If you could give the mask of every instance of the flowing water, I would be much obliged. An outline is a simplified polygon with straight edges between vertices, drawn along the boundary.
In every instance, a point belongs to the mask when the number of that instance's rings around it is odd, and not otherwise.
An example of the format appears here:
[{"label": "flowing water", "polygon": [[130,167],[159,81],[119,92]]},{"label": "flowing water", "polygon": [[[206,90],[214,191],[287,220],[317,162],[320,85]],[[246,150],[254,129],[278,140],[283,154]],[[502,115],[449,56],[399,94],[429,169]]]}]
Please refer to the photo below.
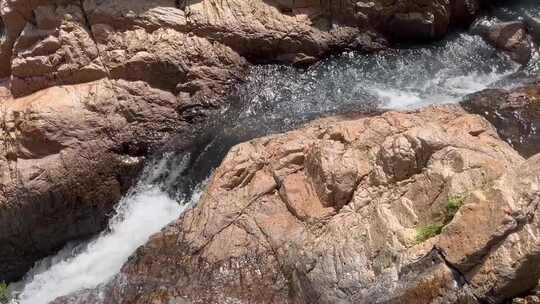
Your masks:
[{"label": "flowing water", "polygon": [[[23,281],[10,287],[17,295],[13,303],[28,304],[45,304],[57,297],[103,284],[112,278],[135,250],[146,242],[150,236],[178,217],[184,209],[196,203],[205,182],[232,145],[256,137],[289,130],[320,116],[378,109],[410,109],[427,105],[459,101],[465,95],[490,87],[508,87],[539,74],[538,60],[534,60],[528,67],[520,68],[476,36],[457,32],[441,42],[422,47],[407,47],[376,55],[348,53],[330,58],[311,68],[302,70],[276,65],[254,67],[246,82],[239,85],[230,98],[231,106],[203,130],[188,152],[170,151],[159,154],[147,166],[139,182],[120,203],[108,229],[90,242],[68,246],[57,254],[36,264]],[[493,14],[504,21],[522,18],[540,30],[540,11],[534,0],[496,10]]]},{"label": "flowing water", "polygon": [[66,248],[54,257],[44,260],[35,267],[30,275],[32,279],[24,288],[23,293],[19,296],[20,303],[47,303],[60,296],[86,288],[93,287],[109,279],[119,272],[121,266],[135,249],[146,242],[150,235],[159,231],[164,223],[168,223],[179,216],[183,208],[164,193],[154,187],[127,197],[122,201],[117,209],[117,214],[111,221],[109,231],[81,248],[70,246]]},{"label": "flowing water", "polygon": [[[504,6],[498,7],[489,12],[489,16],[482,19],[477,23],[488,22],[486,23],[501,22],[522,21],[528,26],[530,33],[535,41],[537,46],[540,46],[540,5],[538,0],[519,0],[511,1],[499,0],[504,3]],[[523,69],[522,74],[529,76],[540,75],[540,50],[537,49],[534,55],[534,57],[527,66]]]},{"label": "flowing water", "polygon": [[[110,219],[109,229],[88,243],[76,245],[72,244],[68,245],[55,256],[47,258],[38,263],[27,275],[26,283],[14,303],[48,303],[58,297],[87,288],[92,288],[110,279],[119,272],[120,268],[137,248],[145,243],[151,235],[159,231],[163,226],[177,218],[188,204],[180,204],[162,191],[156,182],[160,173],[165,171],[164,166],[168,157],[163,157],[160,161],[154,163],[146,168],[140,181],[122,200],[117,206],[115,216]],[[180,161],[171,176],[185,169],[185,165]]]}]

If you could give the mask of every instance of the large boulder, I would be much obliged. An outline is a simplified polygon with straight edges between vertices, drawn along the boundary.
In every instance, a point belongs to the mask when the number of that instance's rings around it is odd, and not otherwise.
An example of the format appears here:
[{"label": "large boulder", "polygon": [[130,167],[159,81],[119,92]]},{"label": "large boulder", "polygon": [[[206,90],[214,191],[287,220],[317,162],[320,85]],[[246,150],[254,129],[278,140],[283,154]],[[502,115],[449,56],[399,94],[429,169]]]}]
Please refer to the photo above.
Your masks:
[{"label": "large boulder", "polygon": [[533,83],[509,90],[499,89],[489,89],[469,95],[460,103],[467,111],[484,116],[487,119],[493,124],[502,138],[509,143],[521,154],[526,157],[531,156],[540,152],[540,135],[538,131],[540,127],[540,83]]},{"label": "large boulder", "polygon": [[[188,30],[182,30],[182,26],[186,23],[185,13],[174,6],[174,1],[145,2],[141,4],[132,5],[130,1],[99,2],[91,1],[51,1],[37,4],[29,3],[24,7],[34,19],[27,22],[11,46],[12,58],[5,70],[11,72],[11,91],[16,96],[22,96],[39,90],[57,85],[78,84],[105,78],[144,81],[154,87],[176,94],[202,94],[213,89],[219,90],[235,75],[241,76],[241,66],[245,63],[236,52],[224,45],[201,37],[190,35]],[[11,40],[4,40],[2,44],[10,44]],[[25,1],[12,1],[16,3]]]},{"label": "large boulder", "polygon": [[492,24],[484,29],[483,28],[482,36],[487,43],[500,50],[516,62],[525,66],[531,59],[536,49],[536,45],[531,35],[530,34],[526,24],[520,21],[515,21],[513,22],[501,22]]},{"label": "large boulder", "polygon": [[[439,38],[446,34],[450,26],[461,27],[468,27],[476,18],[479,14],[481,9],[481,4],[486,1],[474,0],[446,0],[444,1],[412,1],[376,2],[375,6],[380,3],[382,15],[377,18],[379,26],[388,37],[394,40],[401,41],[430,40]],[[359,2],[361,7],[365,6],[370,7],[367,3]]]},{"label": "large boulder", "polygon": [[17,100],[5,100],[0,143],[4,149],[0,159],[0,259],[0,281],[19,279],[38,259],[57,250],[67,242],[95,234],[104,228],[108,217],[121,197],[131,185],[142,165],[142,158],[147,152],[148,146],[171,134],[188,127],[175,109],[181,105],[177,98],[168,92],[153,88],[143,82],[137,82],[102,80],[85,84],[50,88]]},{"label": "large boulder", "polygon": [[[341,5],[342,11],[335,11],[335,16],[343,16],[339,21],[326,14],[328,6],[337,10],[337,6],[316,1],[293,4],[293,1],[188,1],[161,0],[132,2],[123,0],[107,1],[84,0],[74,1],[2,0],[2,19],[6,27],[6,38],[0,42],[2,49],[2,75],[13,77],[13,90],[16,95],[24,95],[43,88],[57,85],[85,82],[107,77],[135,80],[149,80],[172,91],[180,84],[200,79],[224,81],[218,71],[206,71],[201,65],[217,56],[221,56],[217,67],[228,63],[227,52],[222,45],[227,45],[239,54],[249,57],[294,62],[307,57],[318,57],[334,49],[357,45],[355,38],[365,34],[365,38],[357,41],[369,43],[370,32],[364,27],[357,27],[355,16],[345,12],[353,8],[351,3]],[[202,50],[207,50],[209,56],[196,56]]]},{"label": "large boulder", "polygon": [[458,106],[440,106],[409,113],[390,112],[374,117],[355,119],[337,117],[316,121],[300,130],[253,140],[234,147],[214,174],[213,178],[199,202],[137,251],[114,280],[97,291],[88,291],[60,299],[55,303],[407,303],[501,303],[534,288],[540,277],[539,213],[540,155],[525,160],[499,137],[487,120],[466,112]]}]

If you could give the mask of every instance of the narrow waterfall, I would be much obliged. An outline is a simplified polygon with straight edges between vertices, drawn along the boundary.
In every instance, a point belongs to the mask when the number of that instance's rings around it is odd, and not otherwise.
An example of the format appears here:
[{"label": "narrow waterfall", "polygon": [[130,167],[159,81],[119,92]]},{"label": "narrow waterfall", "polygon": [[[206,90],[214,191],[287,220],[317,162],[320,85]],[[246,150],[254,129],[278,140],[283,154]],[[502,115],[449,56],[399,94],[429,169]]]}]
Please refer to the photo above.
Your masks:
[{"label": "narrow waterfall", "polygon": [[179,202],[163,191],[162,187],[185,169],[189,155],[178,156],[172,161],[173,156],[166,155],[158,160],[149,164],[145,170],[139,182],[122,200],[117,206],[115,215],[111,218],[108,229],[94,239],[82,244],[71,244],[67,246],[56,255],[45,259],[38,263],[27,275],[22,288],[12,303],[29,304],[46,304],[58,297],[89,288],[95,287],[109,280],[120,271],[121,267],[135,250],[146,242],[150,236],[178,217],[191,203],[198,200],[200,189],[194,189],[192,197]]}]

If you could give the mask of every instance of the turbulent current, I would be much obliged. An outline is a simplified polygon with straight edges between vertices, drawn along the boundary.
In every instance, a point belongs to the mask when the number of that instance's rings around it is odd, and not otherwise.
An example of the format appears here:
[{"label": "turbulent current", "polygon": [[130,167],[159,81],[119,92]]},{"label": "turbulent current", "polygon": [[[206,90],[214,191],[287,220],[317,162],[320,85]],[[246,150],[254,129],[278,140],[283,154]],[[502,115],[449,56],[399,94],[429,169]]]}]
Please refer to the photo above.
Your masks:
[{"label": "turbulent current", "polygon": [[[328,59],[306,70],[302,70],[276,65],[254,67],[246,81],[239,85],[231,97],[231,106],[222,112],[214,123],[203,130],[195,149],[189,153],[168,153],[155,156],[144,171],[139,182],[119,204],[107,230],[93,239],[82,244],[71,244],[54,256],[37,263],[22,282],[10,285],[16,296],[12,303],[29,304],[45,304],[60,296],[95,287],[110,280],[138,247],[144,244],[150,236],[178,217],[184,209],[197,202],[203,184],[231,146],[257,136],[289,130],[317,117],[381,108],[392,109],[410,109],[432,104],[456,102],[466,95],[490,87],[509,87],[533,75],[538,75],[539,65],[538,54],[528,67],[519,67],[488,45],[479,37],[471,34],[455,33],[445,40],[430,46],[405,47],[376,55],[366,55],[347,53]],[[535,40],[540,38],[540,9],[531,1],[524,1],[518,6],[499,9],[492,14],[502,21],[524,19],[536,32]],[[492,22],[488,19],[479,22]]]},{"label": "turbulent current", "polygon": [[27,283],[19,297],[19,303],[48,303],[60,296],[86,288],[94,287],[111,278],[119,271],[122,265],[136,248],[145,243],[150,235],[160,230],[166,224],[179,216],[183,208],[164,193],[152,186],[139,192],[129,195],[119,204],[116,216],[110,221],[110,230],[104,233],[93,241],[79,248],[71,246],[67,247],[56,256],[44,260],[33,269],[30,275],[32,279]]},{"label": "turbulent current", "polygon": [[[177,218],[185,208],[189,205],[187,201],[181,202],[174,200],[166,193],[161,190],[159,185],[166,185],[162,182],[158,182],[160,174],[168,170],[163,167],[169,158],[164,156],[157,162],[153,163],[146,168],[138,185],[130,191],[117,206],[115,216],[111,218],[108,230],[87,243],[78,245],[70,244],[55,256],[44,259],[31,270],[21,292],[13,303],[27,303],[31,304],[48,303],[58,297],[87,288],[92,288],[110,279],[119,272],[120,268],[137,248],[145,243],[151,235],[159,231],[163,226]],[[185,163],[181,160],[169,176],[179,173],[185,168]]]}]

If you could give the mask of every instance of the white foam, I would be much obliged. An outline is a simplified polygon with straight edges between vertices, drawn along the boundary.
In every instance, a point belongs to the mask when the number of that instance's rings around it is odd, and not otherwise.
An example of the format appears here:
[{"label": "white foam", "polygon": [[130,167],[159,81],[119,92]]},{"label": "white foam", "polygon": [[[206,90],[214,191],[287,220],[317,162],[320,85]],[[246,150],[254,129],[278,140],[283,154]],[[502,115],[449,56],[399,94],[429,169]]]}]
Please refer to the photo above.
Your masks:
[{"label": "white foam", "polygon": [[411,91],[400,90],[388,88],[369,88],[368,90],[382,101],[382,107],[388,109],[408,109],[416,107],[420,105],[423,101],[419,94]]},{"label": "white foam", "polygon": [[441,71],[431,79],[425,80],[423,84],[415,84],[416,87],[411,87],[395,88],[387,86],[380,86],[380,84],[375,84],[365,89],[375,96],[377,96],[382,102],[382,107],[388,109],[395,109],[399,110],[419,108],[426,105],[435,104],[447,103],[459,101],[459,97],[483,90],[489,87],[494,83],[513,73],[513,69],[503,72],[498,72],[494,70],[490,72],[482,73],[476,71],[472,71],[468,74],[453,76],[450,69],[447,71]]},{"label": "white foam", "polygon": [[87,245],[82,252],[73,256],[71,248],[67,248],[54,257],[43,260],[31,272],[26,284],[14,303],[25,304],[46,304],[58,297],[89,288],[94,288],[100,284],[108,281],[119,272],[122,266],[138,247],[146,243],[150,236],[160,231],[165,225],[178,218],[184,208],[156,187],[152,187],[140,192],[129,195],[121,201],[117,210],[117,215],[111,219],[109,230]]}]

